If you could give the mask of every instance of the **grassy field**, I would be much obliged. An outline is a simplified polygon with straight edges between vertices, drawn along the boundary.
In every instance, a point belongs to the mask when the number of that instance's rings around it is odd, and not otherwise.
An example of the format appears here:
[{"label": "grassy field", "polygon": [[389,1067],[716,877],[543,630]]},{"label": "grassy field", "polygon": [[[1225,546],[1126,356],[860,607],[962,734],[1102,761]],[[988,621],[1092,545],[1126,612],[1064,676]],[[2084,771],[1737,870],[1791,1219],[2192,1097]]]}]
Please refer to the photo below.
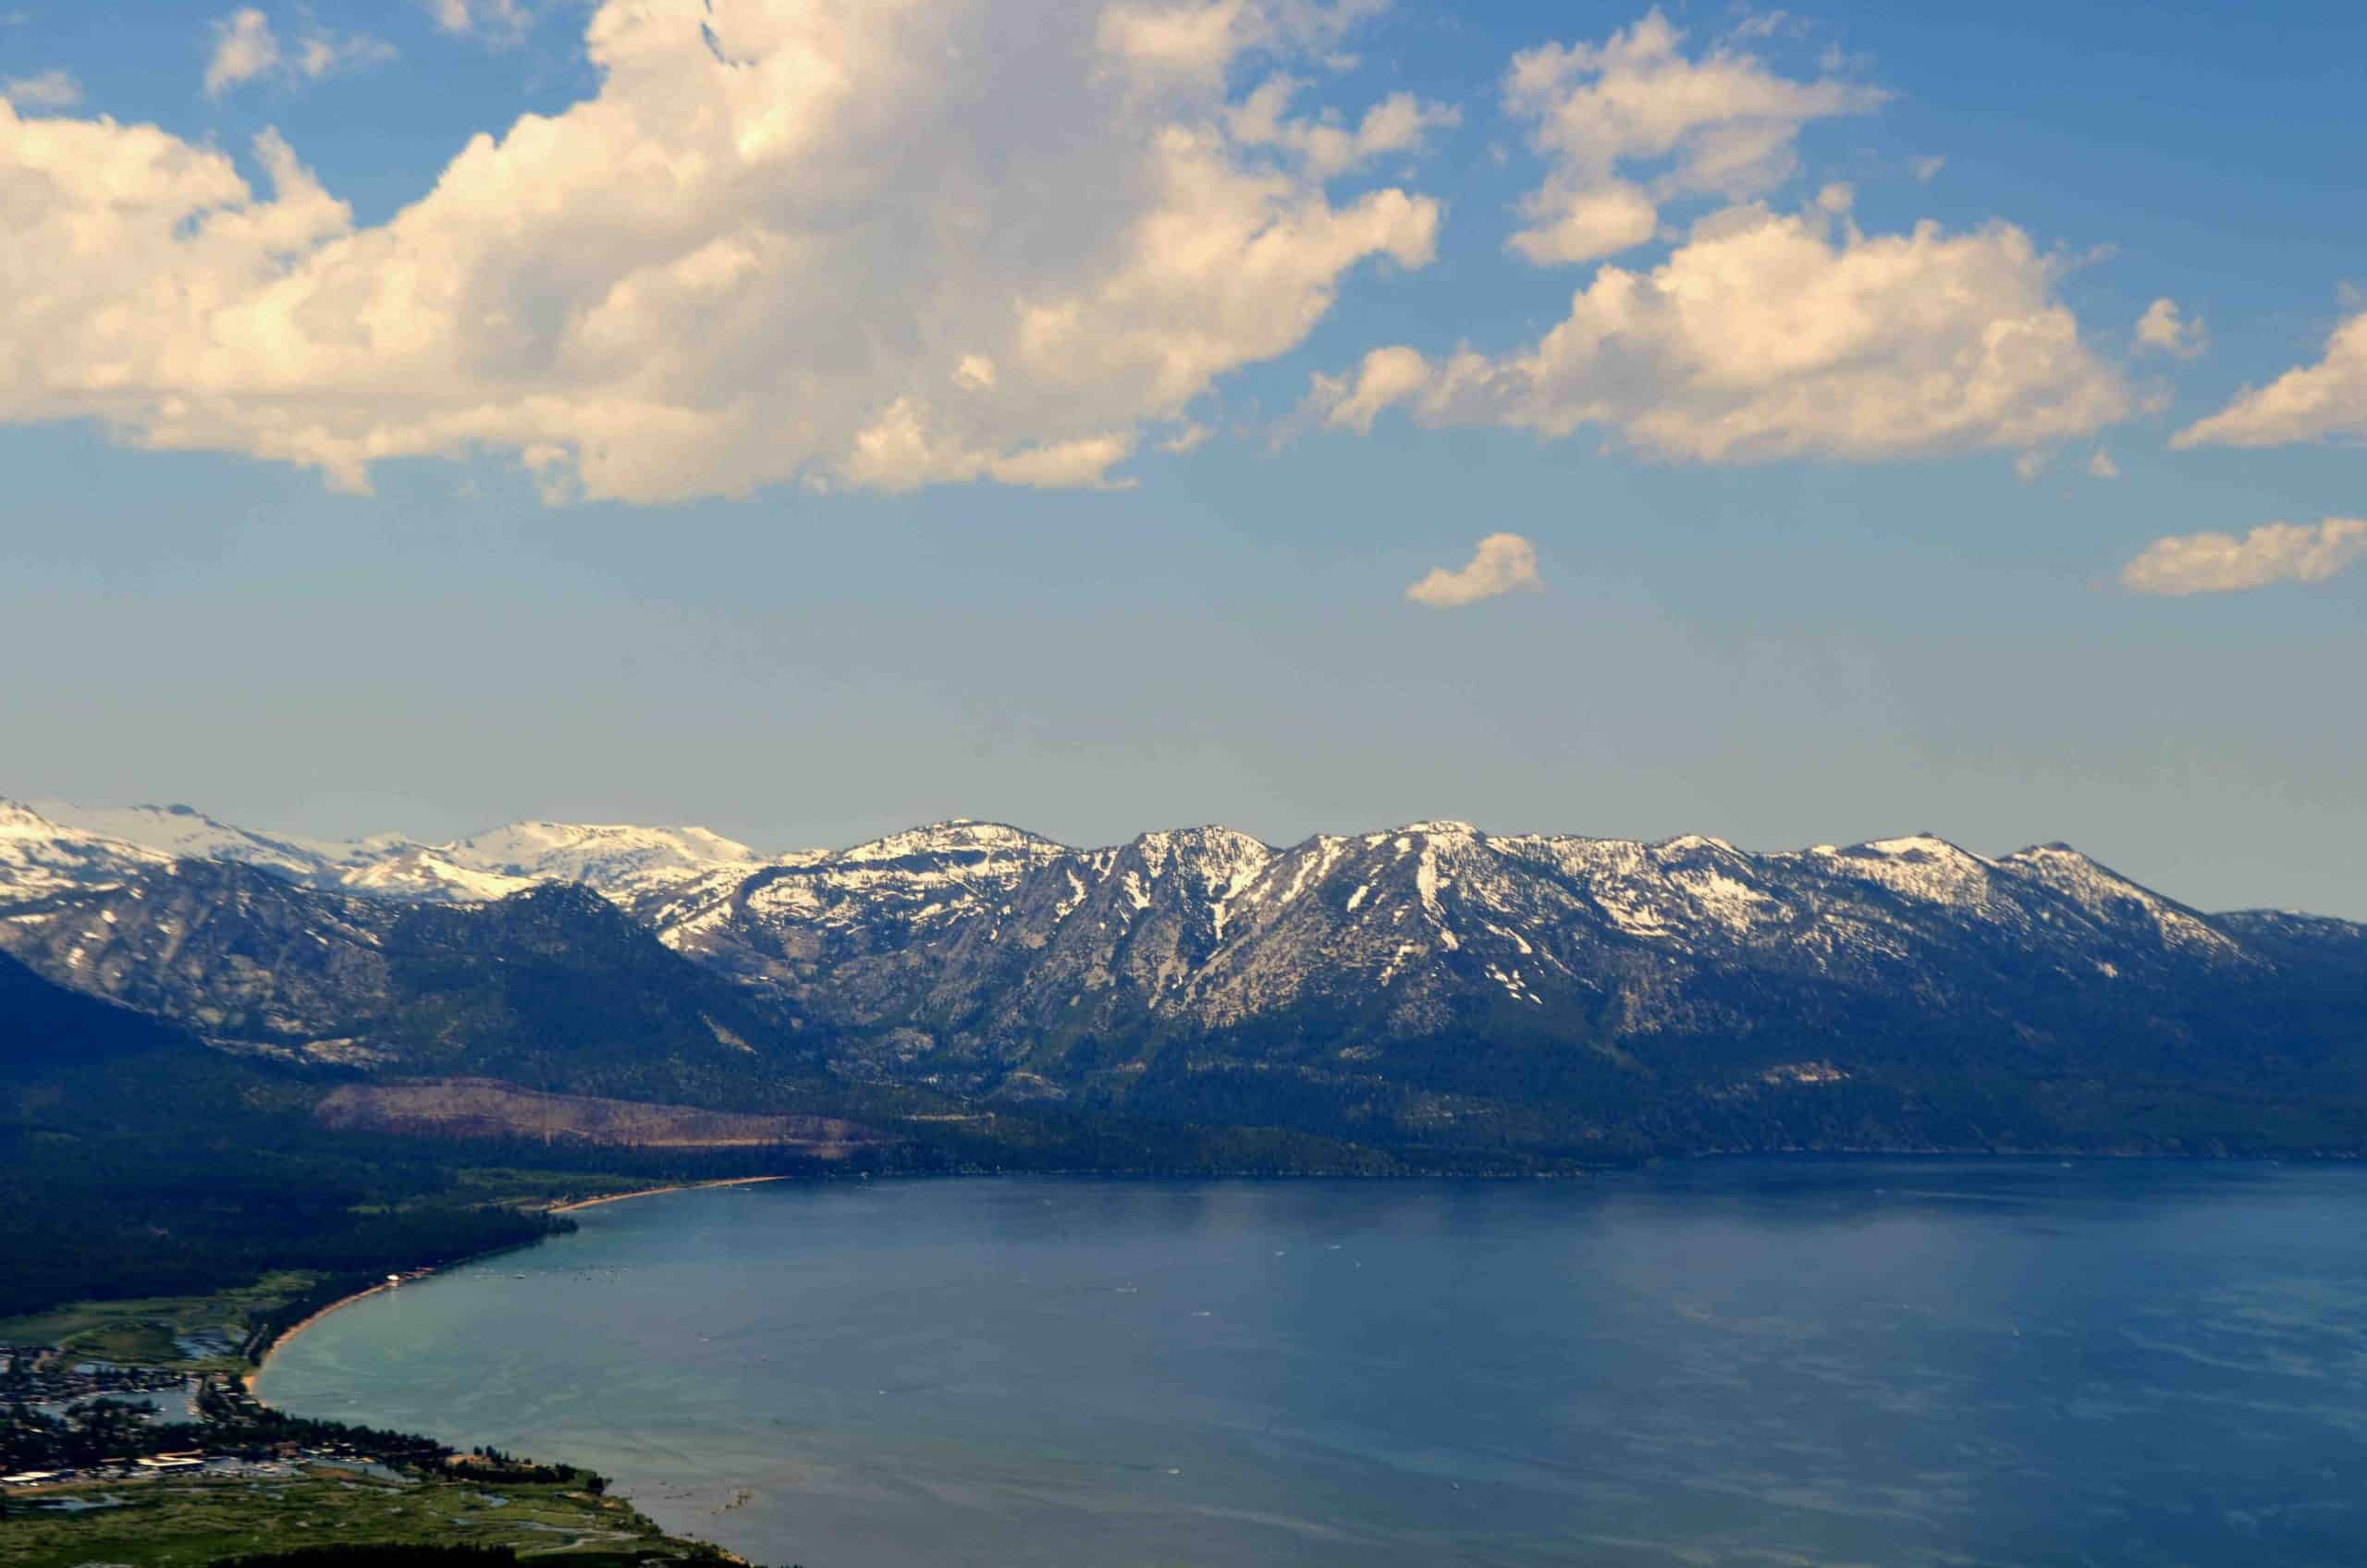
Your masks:
[{"label": "grassy field", "polygon": [[508,1546],[522,1557],[550,1558],[555,1568],[595,1568],[656,1558],[688,1562],[713,1555],[711,1550],[668,1538],[627,1504],[551,1486],[506,1484],[493,1490],[448,1479],[400,1485],[357,1476],[312,1472],[300,1478],[173,1480],[92,1486],[49,1495],[122,1500],[123,1505],[67,1514],[34,1511],[19,1497],[0,1529],[0,1563],[8,1568],[69,1568],[95,1562],[138,1568],[199,1568],[227,1556],[335,1544],[404,1543]]},{"label": "grassy field", "polygon": [[234,1345],[244,1338],[251,1320],[301,1295],[320,1276],[299,1271],[282,1271],[265,1277],[253,1284],[208,1295],[75,1303],[38,1314],[0,1320],[0,1343],[54,1344],[79,1356],[144,1365],[207,1370],[231,1370],[240,1365],[235,1357],[190,1357],[176,1343],[175,1335],[211,1329],[227,1335]]}]

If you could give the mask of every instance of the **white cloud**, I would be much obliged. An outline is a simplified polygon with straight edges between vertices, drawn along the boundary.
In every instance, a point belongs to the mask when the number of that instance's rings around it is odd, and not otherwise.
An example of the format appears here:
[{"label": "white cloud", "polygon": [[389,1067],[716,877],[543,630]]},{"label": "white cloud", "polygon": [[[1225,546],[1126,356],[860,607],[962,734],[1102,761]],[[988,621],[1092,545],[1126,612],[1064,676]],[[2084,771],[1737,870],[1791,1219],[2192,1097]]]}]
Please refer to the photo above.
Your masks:
[{"label": "white cloud", "polygon": [[384,41],[365,35],[335,35],[313,30],[301,37],[291,57],[296,73],[307,80],[318,80],[331,75],[391,60],[397,55],[394,48]]},{"label": "white cloud", "polygon": [[1237,106],[1229,116],[1232,135],[1245,144],[1281,147],[1296,153],[1311,175],[1326,178],[1339,176],[1381,155],[1418,152],[1430,130],[1459,124],[1459,114],[1451,107],[1420,102],[1408,92],[1396,92],[1369,109],[1354,129],[1334,120],[1286,118],[1283,110],[1306,82],[1285,75],[1269,78]]},{"label": "white cloud", "polygon": [[1946,157],[1940,155],[1917,156],[1911,160],[1910,168],[1914,178],[1919,183],[1928,184],[1943,171],[1947,162]]},{"label": "white cloud", "polygon": [[1605,264],[1574,298],[1570,315],[1531,348],[1497,358],[1466,349],[1438,364],[1390,349],[1386,378],[1318,378],[1313,410],[1330,423],[1363,428],[1382,407],[1404,401],[1429,424],[1500,423],[1559,439],[1595,426],[1657,458],[1722,462],[1805,456],[1870,460],[1976,447],[2027,451],[2091,432],[2124,416],[2129,401],[2120,376],[2086,349],[2073,313],[2054,295],[2060,263],[2039,253],[2023,231],[2003,223],[1953,235],[1928,222],[1905,234],[1869,236],[1822,210],[1790,216],[1743,206],[1706,218],[1662,264],[1645,273]]},{"label": "white cloud", "polygon": [[2343,322],[2330,337],[2324,356],[2317,364],[2290,371],[2263,388],[2246,388],[2226,409],[2179,432],[2171,444],[2177,448],[2219,445],[2253,447],[2290,444],[2336,436],[2367,436],[2367,312]]},{"label": "white cloud", "polygon": [[[1748,198],[1790,178],[1800,128],[1820,117],[1869,111],[1885,99],[1882,90],[1836,80],[1790,80],[1728,40],[1695,58],[1658,10],[1600,44],[1551,45],[1516,55],[1505,94],[1510,107],[1536,122],[1535,143],[1556,161],[1551,178],[1529,198],[1514,246],[1539,263],[1593,262],[1656,238],[1665,200],[1690,193],[1737,199],[1696,221],[1656,266],[1597,265],[1563,322],[1528,348],[1495,356],[1467,346],[1441,360],[1398,345],[1370,352],[1354,375],[1317,375],[1299,423],[1363,431],[1388,407],[1405,404],[1426,424],[1502,424],[1559,440],[1592,427],[1650,457],[1716,462],[1807,457],[1865,460],[1981,448],[2017,451],[2027,478],[2048,447],[2124,418],[2130,401],[2119,372],[2092,354],[2055,287],[2067,263],[2041,253],[2024,231],[2001,222],[1954,235],[1927,221],[1904,233],[1867,235],[1851,217],[1856,194],[1847,183],[1825,183],[1803,210],[1786,214]],[[1629,165],[1641,161],[1662,170],[1650,186]]]},{"label": "white cloud", "polygon": [[1464,606],[1520,589],[1538,590],[1543,586],[1533,545],[1527,539],[1512,533],[1498,533],[1480,539],[1469,562],[1456,571],[1437,567],[1405,590],[1404,597],[1411,602],[1441,608]]},{"label": "white cloud", "polygon": [[231,88],[262,76],[278,67],[282,58],[278,43],[265,12],[250,6],[214,23],[215,46],[203,79],[207,92],[217,97]]},{"label": "white cloud", "polygon": [[[1532,123],[1531,144],[1551,163],[1550,177],[1521,203],[1527,225],[1512,238],[1512,247],[1538,264],[1582,263],[1616,254],[1650,240],[1657,230],[1660,203],[1688,193],[1742,200],[1770,192],[1794,171],[1797,134],[1811,120],[1871,110],[1887,96],[1878,90],[1834,80],[1795,81],[1777,74],[1735,43],[1765,31],[1749,26],[1695,59],[1683,54],[1684,36],[1658,9],[1600,44],[1546,45],[1516,55],[1504,91],[1508,111]],[[1656,178],[1635,179],[1638,163],[1660,167]]]},{"label": "white cloud", "polygon": [[[360,228],[276,136],[259,142],[260,190],[229,157],[147,126],[0,115],[0,188],[17,216],[0,259],[0,423],[89,418],[145,447],[237,452],[309,466],[358,489],[378,461],[488,449],[525,455],[553,493],[645,502],[743,493],[776,483],[896,488],[943,481],[1094,485],[1231,371],[1290,351],[1325,316],[1349,273],[1376,258],[1418,267],[1432,259],[1439,211],[1430,199],[1384,185],[1334,200],[1313,146],[1245,145],[1229,129],[1238,103],[1214,77],[1144,89],[1129,61],[1098,53],[1110,13],[1098,0],[962,0],[821,6],[784,0],[606,0],[590,13],[586,48],[602,81],[595,96],[468,143],[425,195],[380,226]],[[1223,6],[1235,43],[1286,70],[1297,47],[1331,48],[1354,8],[1243,0]],[[270,31],[230,18],[233,77],[288,68],[256,52]]]},{"label": "white cloud", "polygon": [[71,74],[62,69],[52,69],[34,76],[0,81],[0,94],[20,107],[34,109],[61,109],[74,106],[81,101],[83,91]]},{"label": "white cloud", "polygon": [[1094,42],[1102,58],[1141,92],[1218,91],[1237,61],[1253,53],[1302,58],[1327,65],[1342,63],[1335,47],[1349,30],[1385,7],[1387,0],[1110,0],[1098,11]]},{"label": "white cloud", "polygon": [[2202,319],[2184,316],[2178,304],[2167,298],[2156,299],[2140,316],[2134,337],[2139,349],[2157,350],[2181,360],[2200,357],[2208,348],[2208,331]]},{"label": "white cloud", "polygon": [[1400,346],[1374,349],[1366,356],[1353,380],[1317,374],[1309,410],[1328,427],[1369,433],[1377,416],[1388,407],[1421,392],[1431,379],[1432,369],[1420,352]]},{"label": "white cloud", "polygon": [[291,47],[284,46],[266,13],[256,7],[244,7],[213,23],[214,45],[204,77],[205,91],[216,98],[245,83],[267,78],[286,82],[315,81],[346,70],[385,62],[395,55],[392,47],[380,40],[362,34],[337,35],[309,23]]},{"label": "white cloud", "polygon": [[2051,461],[2051,455],[2042,450],[2033,449],[2023,451],[2016,456],[2013,466],[2016,478],[2024,484],[2033,484],[2043,475]]},{"label": "white cloud", "polygon": [[1099,15],[1097,42],[1103,56],[1133,75],[1139,84],[1151,89],[1172,84],[1211,92],[1220,89],[1236,55],[1247,43],[1256,15],[1247,0],[1188,1],[1181,4],[1111,4]]},{"label": "white cloud", "polygon": [[437,27],[448,32],[458,34],[477,33],[512,40],[522,35],[532,25],[532,15],[521,0],[422,0]]},{"label": "white cloud", "polygon": [[2120,579],[2125,587],[2140,594],[2175,596],[2253,589],[2283,582],[2320,583],[2367,557],[2367,520],[2329,519],[2313,527],[2279,521],[2256,528],[2244,536],[2215,533],[2163,538],[2153,542],[2124,569]]},{"label": "white cloud", "polygon": [[2107,450],[2099,448],[2091,455],[2087,464],[2087,472],[2092,477],[2103,480],[2114,480],[2121,477],[2121,470]]}]

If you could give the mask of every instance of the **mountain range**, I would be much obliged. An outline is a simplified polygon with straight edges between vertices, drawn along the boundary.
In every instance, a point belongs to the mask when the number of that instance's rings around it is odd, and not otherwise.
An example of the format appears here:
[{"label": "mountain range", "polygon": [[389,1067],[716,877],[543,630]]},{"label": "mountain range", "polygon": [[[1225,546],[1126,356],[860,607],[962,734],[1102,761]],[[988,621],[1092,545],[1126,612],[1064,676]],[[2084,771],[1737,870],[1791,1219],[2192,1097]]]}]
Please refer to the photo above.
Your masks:
[{"label": "mountain range", "polygon": [[335,842],[247,831],[181,806],[102,809],[0,802],[0,947],[46,980],[182,1027],[217,1050],[381,1081],[448,1076],[730,1111],[835,1112],[831,1093],[927,1095],[932,1117],[1049,1111],[1205,1126],[1280,1128],[1362,1146],[1526,1162],[1726,1148],[2071,1147],[2142,1152],[2367,1148],[2367,925],[2300,914],[2198,912],[2057,843],[1987,858],[1930,835],[1759,853],[1698,835],[1654,842],[1490,832],[1437,821],[1276,847],[1220,827],[1149,832],[1123,845],[1080,850],[1004,825],[953,820],[842,850],[767,855],[706,830],[528,822],[439,845],[389,836]]}]

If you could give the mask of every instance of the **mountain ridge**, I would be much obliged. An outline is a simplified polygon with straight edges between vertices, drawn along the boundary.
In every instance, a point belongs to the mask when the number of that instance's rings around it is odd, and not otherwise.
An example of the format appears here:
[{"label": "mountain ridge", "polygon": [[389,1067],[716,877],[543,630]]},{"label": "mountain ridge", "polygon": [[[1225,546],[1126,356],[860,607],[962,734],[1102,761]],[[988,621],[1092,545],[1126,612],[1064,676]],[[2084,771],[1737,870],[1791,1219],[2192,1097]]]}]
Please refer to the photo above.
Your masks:
[{"label": "mountain ridge", "polygon": [[[1271,1126],[1357,1143],[1576,1150],[1973,1142],[1983,1136],[2165,1142],[2346,1126],[2367,1084],[2367,925],[2321,916],[2201,913],[2058,842],[1986,857],[1931,833],[1763,852],[1696,833],[1653,842],[1552,834],[1496,834],[1444,818],[1279,847],[1221,826],[1147,831],[1122,844],[1080,850],[1009,825],[954,818],[837,849],[767,855],[705,831],[529,822],[435,849],[374,839],[366,865],[407,867],[399,876],[295,878],[212,819],[153,826],[229,845],[227,859],[178,857],[0,807],[0,946],[51,979],[185,1025],[215,1046],[385,1074],[530,1075],[533,1088],[595,1094],[642,1083],[726,1110],[777,1072],[999,1104],[1209,1125]],[[421,892],[427,852],[463,876]]]},{"label": "mountain ridge", "polygon": [[[1430,819],[1343,834],[1318,833],[1289,842],[1270,841],[1219,822],[1147,831],[1109,846],[1081,846],[1005,822],[959,816],[940,819],[840,847],[791,849],[769,855],[701,826],[574,823],[524,818],[437,844],[387,832],[338,841],[258,831],[225,823],[186,804],[109,807],[0,796],[0,842],[9,834],[12,815],[23,837],[48,826],[59,839],[116,844],[177,858],[232,859],[287,873],[307,859],[344,874],[329,883],[306,875],[293,878],[372,895],[479,901],[508,896],[532,881],[579,880],[606,893],[637,895],[634,874],[656,861],[685,880],[735,868],[804,867],[828,861],[859,864],[963,850],[1026,849],[1090,856],[1188,835],[1220,835],[1276,856],[1326,841],[1385,840],[1409,834],[1463,834],[1502,842],[1561,843],[1662,851],[1699,846],[1760,859],[1931,846],[1991,865],[2061,851],[2123,881],[2132,881],[2060,839],[1987,857],[1931,831],[1795,849],[1748,851],[1721,837],[1687,832],[1652,840],[1567,833],[1496,833],[1458,819]],[[422,854],[439,857],[464,876],[450,876],[441,886],[395,876],[369,877],[368,869]],[[605,858],[585,848],[604,839],[617,847]],[[520,855],[517,846],[540,840],[533,854]],[[0,896],[8,892],[6,864],[0,864]]]}]

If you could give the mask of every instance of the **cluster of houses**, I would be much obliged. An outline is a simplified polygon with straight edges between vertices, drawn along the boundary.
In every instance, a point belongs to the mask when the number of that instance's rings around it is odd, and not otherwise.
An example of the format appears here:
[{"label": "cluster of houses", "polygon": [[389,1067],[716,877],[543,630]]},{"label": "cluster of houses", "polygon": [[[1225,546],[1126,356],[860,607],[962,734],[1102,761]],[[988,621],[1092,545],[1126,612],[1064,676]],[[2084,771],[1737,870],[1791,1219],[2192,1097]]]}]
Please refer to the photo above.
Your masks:
[{"label": "cluster of houses", "polygon": [[0,1344],[0,1397],[39,1404],[56,1404],[101,1396],[184,1390],[190,1381],[185,1374],[151,1366],[120,1366],[102,1361],[63,1362],[55,1346]]},{"label": "cluster of houses", "polygon": [[184,1472],[203,1469],[209,1457],[200,1451],[144,1456],[111,1458],[98,1465],[58,1471],[29,1471],[0,1476],[0,1487],[22,1488],[94,1480],[117,1480],[141,1478],[143,1475]]},{"label": "cluster of houses", "polygon": [[108,1458],[94,1465],[55,1471],[26,1471],[0,1476],[0,1490],[15,1495],[51,1488],[135,1481],[178,1476],[199,1476],[234,1479],[288,1477],[303,1464],[358,1465],[368,1462],[346,1445],[309,1446],[288,1443],[276,1446],[267,1456],[215,1454],[196,1451]]},{"label": "cluster of houses", "polygon": [[[236,1414],[252,1415],[260,1408],[239,1380],[217,1375],[193,1379],[179,1371],[94,1362],[64,1365],[56,1346],[0,1345],[0,1422],[6,1422],[10,1409],[33,1408],[54,1412],[92,1398],[201,1390]],[[0,1493],[12,1496],[54,1488],[143,1480],[187,1475],[227,1477],[286,1476],[298,1465],[315,1463],[356,1464],[367,1460],[350,1445],[281,1442],[264,1449],[220,1454],[199,1450],[124,1454],[76,1468],[23,1470],[0,1476]]]}]

